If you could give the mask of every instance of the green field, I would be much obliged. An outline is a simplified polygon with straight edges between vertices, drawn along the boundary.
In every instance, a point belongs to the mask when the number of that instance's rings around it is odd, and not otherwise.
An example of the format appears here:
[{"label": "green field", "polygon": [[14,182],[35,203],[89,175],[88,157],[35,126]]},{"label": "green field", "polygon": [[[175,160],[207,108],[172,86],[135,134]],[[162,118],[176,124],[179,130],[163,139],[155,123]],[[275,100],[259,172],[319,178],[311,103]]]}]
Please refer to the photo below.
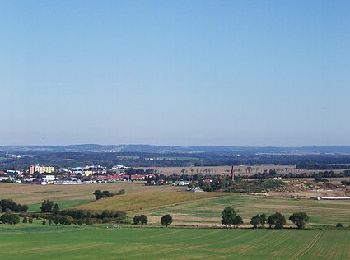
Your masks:
[{"label": "green field", "polygon": [[[174,223],[192,225],[220,225],[221,217],[221,213],[224,207],[229,206],[234,207],[243,218],[245,223],[249,223],[251,217],[260,213],[272,214],[278,210],[288,218],[293,212],[304,211],[311,217],[309,224],[312,226],[327,225],[335,226],[338,222],[346,226],[350,224],[350,201],[319,201],[311,199],[295,199],[284,197],[268,197],[247,195],[235,194],[229,194],[229,195],[185,202],[180,204],[152,209],[148,211],[144,209],[143,213],[151,216],[155,220],[159,221],[160,216],[170,213],[174,218]],[[288,224],[293,225],[289,221]]]},{"label": "green field", "polygon": [[[340,222],[345,226],[350,225],[350,201],[320,201],[309,199],[295,199],[287,197],[269,197],[238,194],[216,193],[189,193],[178,187],[164,186],[146,187],[137,183],[119,183],[108,185],[85,185],[71,186],[49,185],[45,186],[35,185],[0,185],[0,198],[13,198],[17,202],[28,203],[30,211],[39,211],[40,204],[45,198],[59,203],[61,209],[68,208],[81,208],[95,210],[125,210],[130,218],[136,214],[144,214],[148,216],[149,225],[143,228],[123,226],[119,229],[113,228],[106,229],[106,225],[86,226],[41,226],[41,220],[35,220],[33,224],[19,224],[15,226],[0,225],[0,259],[140,259],[195,259],[204,258],[215,259],[219,258],[240,259],[350,259],[350,229],[335,229],[335,225]],[[250,217],[259,213],[270,214],[279,211],[287,217],[294,212],[305,211],[311,218],[308,226],[309,230],[254,230],[248,229]],[[244,219],[243,229],[233,230],[193,228],[193,226],[221,226],[221,212],[225,206],[233,206]],[[126,190],[126,194],[94,201],[93,191],[98,188],[115,191],[122,188]],[[160,228],[160,216],[170,213],[173,217],[171,228]],[[186,224],[187,228],[178,227]],[[292,226],[289,221],[286,226]]]},{"label": "green field", "polygon": [[0,226],[0,259],[140,259],[197,259],[204,258],[215,259],[219,258],[236,259],[349,259],[350,255],[350,232],[345,230],[306,230],[302,231],[290,230],[233,230],[161,228],[126,228],[84,227],[40,226],[35,224],[14,226]]}]

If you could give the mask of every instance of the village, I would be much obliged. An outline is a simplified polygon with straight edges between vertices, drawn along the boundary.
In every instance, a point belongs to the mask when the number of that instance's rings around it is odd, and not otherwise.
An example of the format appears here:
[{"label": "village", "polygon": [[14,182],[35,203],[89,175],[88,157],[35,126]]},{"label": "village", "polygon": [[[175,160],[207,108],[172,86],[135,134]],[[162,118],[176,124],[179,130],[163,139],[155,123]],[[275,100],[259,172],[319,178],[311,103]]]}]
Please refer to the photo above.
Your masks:
[{"label": "village", "polygon": [[9,169],[0,171],[0,182],[24,184],[55,185],[72,185],[102,183],[134,182],[141,183],[146,186],[163,185],[181,186],[186,188],[186,191],[193,192],[230,192],[256,194],[262,194],[268,196],[323,199],[349,199],[350,193],[349,178],[350,174],[348,170],[321,171],[298,169],[292,165],[218,166],[220,167],[189,167],[185,168],[179,167],[132,168],[124,165],[116,165],[110,168],[99,165],[87,165],[82,167],[62,168],[46,165],[34,164],[23,170]]}]

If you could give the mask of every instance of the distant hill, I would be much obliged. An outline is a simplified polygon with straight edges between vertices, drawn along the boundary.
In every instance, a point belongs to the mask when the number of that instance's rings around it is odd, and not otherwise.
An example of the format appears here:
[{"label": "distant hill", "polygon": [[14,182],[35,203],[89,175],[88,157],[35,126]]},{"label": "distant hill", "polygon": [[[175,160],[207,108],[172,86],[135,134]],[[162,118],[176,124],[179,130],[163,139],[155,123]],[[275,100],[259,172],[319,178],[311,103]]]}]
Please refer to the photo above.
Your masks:
[{"label": "distant hill", "polygon": [[350,146],[313,146],[291,147],[272,147],[236,146],[164,146],[142,145],[110,145],[88,144],[83,144],[79,145],[55,146],[0,146],[0,151],[5,152],[126,152],[149,153],[158,153],[162,154],[177,153],[184,153],[188,154],[199,153],[223,153],[246,154],[275,154],[296,155],[319,154],[350,154]]}]

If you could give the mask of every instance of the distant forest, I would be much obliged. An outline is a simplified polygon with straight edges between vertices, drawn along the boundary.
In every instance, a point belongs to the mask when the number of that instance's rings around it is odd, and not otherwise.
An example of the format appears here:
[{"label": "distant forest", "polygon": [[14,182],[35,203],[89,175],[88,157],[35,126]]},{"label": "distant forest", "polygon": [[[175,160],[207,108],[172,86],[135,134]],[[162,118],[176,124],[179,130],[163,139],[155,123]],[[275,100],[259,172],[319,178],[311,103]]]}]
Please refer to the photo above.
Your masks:
[{"label": "distant forest", "polygon": [[199,152],[165,153],[133,152],[121,152],[79,151],[72,152],[58,151],[14,151],[8,152],[2,151],[0,154],[0,169],[24,169],[33,164],[39,163],[41,164],[52,165],[56,167],[74,167],[94,164],[98,164],[109,167],[119,164],[131,167],[159,167],[163,166],[174,167],[209,166],[232,165],[280,164],[285,165],[297,165],[297,168],[308,169],[318,169],[322,170],[333,169],[350,169],[350,155],[346,154],[308,154],[304,155],[284,154],[258,154],[246,153],[238,154],[228,151]]}]

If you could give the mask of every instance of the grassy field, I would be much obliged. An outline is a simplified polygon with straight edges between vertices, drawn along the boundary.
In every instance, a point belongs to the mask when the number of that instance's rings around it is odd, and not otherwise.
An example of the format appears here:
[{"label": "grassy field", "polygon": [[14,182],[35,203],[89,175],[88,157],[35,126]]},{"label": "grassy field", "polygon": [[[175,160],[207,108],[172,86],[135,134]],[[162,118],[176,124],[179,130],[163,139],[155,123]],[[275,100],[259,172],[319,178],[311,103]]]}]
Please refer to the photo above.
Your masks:
[{"label": "grassy field", "polygon": [[307,230],[303,231],[287,230],[276,231],[272,230],[234,230],[155,228],[134,228],[108,229],[100,227],[87,227],[37,226],[28,224],[16,226],[0,226],[0,259],[137,259],[141,258],[146,259],[215,259],[219,258],[232,259],[350,259],[350,247],[348,243],[350,239],[350,232],[343,230]]},{"label": "grassy field", "polygon": [[[320,201],[308,199],[295,199],[284,197],[270,197],[236,194],[214,193],[194,193],[186,192],[182,189],[169,186],[146,187],[142,184],[130,183],[119,183],[117,184],[80,185],[45,185],[31,185],[0,184],[0,198],[11,198],[17,202],[30,204],[30,211],[38,211],[42,201],[47,198],[58,202],[61,208],[70,208],[75,207],[94,210],[125,210],[131,218],[135,214],[147,214],[150,226],[142,228],[108,228],[104,225],[88,226],[42,226],[40,220],[35,220],[34,224],[19,224],[15,226],[0,225],[0,259],[139,259],[195,259],[202,258],[215,259],[219,258],[250,259],[350,259],[349,230],[338,230],[318,229],[323,225],[335,226],[339,221],[346,226],[350,224],[350,203],[346,201]],[[249,223],[250,216],[263,212],[268,214],[279,211],[288,216],[295,211],[306,211],[311,217],[310,226],[312,230],[253,230],[243,229],[233,230],[190,228],[174,228],[177,225],[197,225],[220,226],[221,211],[227,206],[233,206],[244,219],[245,223]],[[115,191],[125,188],[126,194],[100,200],[95,203],[93,193],[97,189]],[[160,216],[170,213],[174,218],[172,228],[159,228]]]},{"label": "grassy field", "polygon": [[98,201],[85,204],[78,208],[84,209],[95,210],[121,210],[126,212],[131,213],[139,212],[144,210],[149,211],[164,207],[175,206],[180,205],[186,202],[194,202],[204,198],[208,198],[224,196],[226,194],[220,193],[197,193],[181,191],[170,191],[148,190],[150,191],[120,195],[109,198],[102,199]]},{"label": "grassy field", "polygon": [[[95,210],[122,210],[127,212],[130,217],[136,214],[146,214],[150,224],[159,224],[161,215],[170,213],[173,217],[175,225],[220,225],[221,212],[225,206],[233,206],[244,219],[245,223],[249,223],[250,217],[259,213],[269,214],[279,211],[287,216],[297,211],[305,211],[311,216],[310,225],[330,225],[334,226],[339,222],[347,226],[350,222],[350,201],[320,201],[309,199],[294,199],[286,197],[269,197],[237,194],[215,193],[195,193],[185,192],[183,188],[167,186],[155,186],[147,187],[139,183],[117,183],[115,184],[64,185],[34,185],[12,184],[0,184],[0,198],[11,198],[16,202],[29,204],[30,211],[39,211],[40,203],[45,199],[50,199],[59,203],[61,209],[73,207]],[[95,202],[93,192],[97,189],[115,191],[125,188],[125,195],[120,195]]]},{"label": "grassy field", "polygon": [[[348,225],[350,224],[350,201],[320,201],[309,199],[302,199],[298,200],[284,197],[283,198],[233,194],[225,196],[210,198],[194,201],[185,202],[180,204],[148,211],[143,211],[144,214],[151,215],[150,220],[155,222],[159,222],[160,216],[169,213],[173,216],[175,224],[200,225],[219,225],[221,220],[221,212],[225,206],[233,206],[243,218],[245,223],[249,223],[251,216],[262,213],[271,214],[278,211],[288,216],[297,211],[305,211],[311,218],[310,225],[331,225],[335,226],[338,222]],[[293,223],[287,222],[291,225]]]},{"label": "grassy field", "polygon": [[116,192],[121,189],[125,190],[127,194],[138,192],[142,192],[150,190],[157,191],[165,191],[167,190],[174,191],[178,190],[174,187],[168,186],[161,186],[147,187],[140,183],[118,182],[120,183],[94,184],[68,185],[47,185],[25,184],[12,184],[0,183],[0,198],[11,198],[15,201],[20,203],[31,204],[42,202],[44,199],[48,199],[58,201],[81,200],[88,200],[92,201],[95,199],[93,192],[98,189],[104,190],[108,190],[112,192]]}]

